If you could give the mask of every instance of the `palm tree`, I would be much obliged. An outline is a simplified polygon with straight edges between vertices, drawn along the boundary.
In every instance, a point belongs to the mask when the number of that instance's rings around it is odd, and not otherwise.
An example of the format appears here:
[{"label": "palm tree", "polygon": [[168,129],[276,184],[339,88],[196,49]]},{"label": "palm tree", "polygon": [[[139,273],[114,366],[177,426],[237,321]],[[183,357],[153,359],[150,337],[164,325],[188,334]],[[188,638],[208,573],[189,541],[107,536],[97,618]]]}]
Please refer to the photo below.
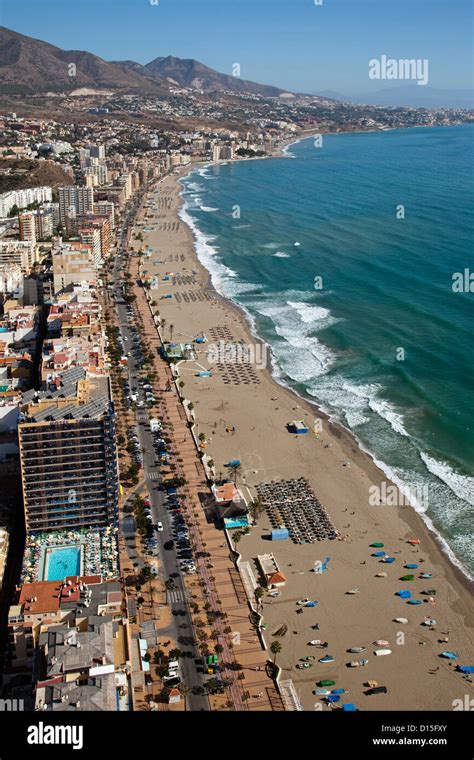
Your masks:
[{"label": "palm tree", "polygon": [[151,580],[149,582],[148,591],[150,598],[150,606],[153,607],[153,603],[155,592],[155,587],[153,584]]},{"label": "palm tree", "polygon": [[275,666],[277,655],[281,652],[282,646],[280,642],[276,640],[274,640],[270,646],[270,650],[274,656],[273,663]]},{"label": "palm tree", "polygon": [[260,606],[261,602],[261,598],[262,598],[265,592],[263,588],[261,586],[257,586],[259,587],[256,587],[254,592],[255,598],[257,602],[257,606]]},{"label": "palm tree", "polygon": [[170,342],[172,342],[173,338],[174,325],[172,324],[170,324],[169,329],[170,338]]},{"label": "palm tree", "polygon": [[254,523],[257,524],[259,515],[265,511],[265,507],[260,497],[259,496],[249,504],[249,512],[251,516]]},{"label": "palm tree", "polygon": [[241,470],[241,464],[239,463],[234,463],[230,465],[230,469],[232,470],[234,478],[234,483],[236,486],[237,479],[237,475]]}]

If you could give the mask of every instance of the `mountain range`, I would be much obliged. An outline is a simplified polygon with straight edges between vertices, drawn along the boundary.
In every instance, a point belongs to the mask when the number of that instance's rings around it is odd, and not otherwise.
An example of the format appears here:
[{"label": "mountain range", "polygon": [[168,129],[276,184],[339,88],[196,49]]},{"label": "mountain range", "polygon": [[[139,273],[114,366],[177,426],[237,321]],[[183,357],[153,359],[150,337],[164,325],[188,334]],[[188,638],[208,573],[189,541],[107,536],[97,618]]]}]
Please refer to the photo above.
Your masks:
[{"label": "mountain range", "polygon": [[82,88],[104,89],[155,95],[166,94],[174,87],[185,87],[202,90],[207,93],[225,90],[235,93],[250,93],[267,97],[292,96],[288,92],[273,86],[260,84],[217,72],[195,60],[170,57],[159,57],[144,65],[131,61],[117,61],[109,62],[87,51],[65,50],[43,41],[26,36],[5,27],[0,27],[0,94],[33,94],[51,92],[67,92]]}]

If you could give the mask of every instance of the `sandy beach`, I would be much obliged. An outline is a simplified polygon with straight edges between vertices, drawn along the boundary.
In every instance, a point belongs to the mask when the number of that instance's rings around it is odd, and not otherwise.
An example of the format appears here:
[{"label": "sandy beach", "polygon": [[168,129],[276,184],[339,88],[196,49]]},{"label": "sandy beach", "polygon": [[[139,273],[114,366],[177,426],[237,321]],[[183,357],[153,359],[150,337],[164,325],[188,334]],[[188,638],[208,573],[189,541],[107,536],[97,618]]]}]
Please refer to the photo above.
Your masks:
[{"label": "sandy beach", "polygon": [[[338,688],[349,690],[341,702],[353,702],[361,710],[453,710],[453,701],[472,694],[472,684],[455,671],[456,664],[473,665],[472,586],[450,562],[418,514],[409,506],[370,505],[370,488],[388,480],[348,433],[319,414],[317,409],[274,381],[267,367],[208,363],[208,348],[221,340],[233,344],[256,345],[242,312],[214,291],[207,271],[197,260],[192,232],[177,216],[181,205],[179,173],[164,178],[147,199],[157,207],[146,208],[148,232],[143,231],[142,247],[151,246],[151,256],[142,260],[142,274],[157,278],[151,295],[165,323],[163,337],[183,344],[202,334],[208,342],[195,344],[196,360],[177,365],[185,398],[193,402],[198,433],[206,436],[206,452],[214,461],[216,475],[226,474],[225,463],[236,458],[242,463],[236,481],[247,501],[256,497],[255,485],[265,481],[306,478],[339,534],[339,539],[299,545],[289,540],[269,542],[271,525],[266,513],[237,546],[243,561],[249,561],[257,578],[256,556],[272,551],[287,581],[278,598],[262,597],[266,644],[272,643],[276,631],[285,625],[288,631],[278,639],[282,648],[277,658],[282,680],[291,679],[305,710],[332,709],[313,693],[321,679],[334,679]],[[287,424],[294,419],[306,421],[310,433],[297,436],[288,431]],[[394,593],[406,587],[424,603],[413,607]],[[395,562],[385,565],[374,554],[373,542],[380,542]],[[387,687],[388,694],[364,695],[369,679]],[[375,640],[389,641],[390,656],[374,657]],[[305,596],[319,603],[297,615],[297,601]],[[296,669],[296,662],[308,655],[316,656],[310,669]],[[313,573],[314,562],[330,557],[326,572]],[[349,668],[347,663],[362,656],[370,661],[365,667]],[[460,654],[455,663],[439,656],[446,649]],[[329,642],[324,651],[308,644],[313,639]],[[420,593],[428,588],[437,590],[431,602]],[[335,658],[329,665],[317,662],[327,652]],[[367,648],[363,654],[349,654],[347,649],[358,646]],[[414,572],[415,581],[407,583],[399,579],[408,572]],[[403,569],[406,563],[418,563],[416,572]],[[436,626],[421,625],[426,617],[436,619]],[[419,579],[420,572],[433,574],[429,580]],[[409,618],[405,625],[394,622],[397,617]],[[196,375],[204,370],[211,370],[212,377]],[[406,542],[415,538],[421,541],[416,547]],[[346,593],[356,587],[359,594]]]}]

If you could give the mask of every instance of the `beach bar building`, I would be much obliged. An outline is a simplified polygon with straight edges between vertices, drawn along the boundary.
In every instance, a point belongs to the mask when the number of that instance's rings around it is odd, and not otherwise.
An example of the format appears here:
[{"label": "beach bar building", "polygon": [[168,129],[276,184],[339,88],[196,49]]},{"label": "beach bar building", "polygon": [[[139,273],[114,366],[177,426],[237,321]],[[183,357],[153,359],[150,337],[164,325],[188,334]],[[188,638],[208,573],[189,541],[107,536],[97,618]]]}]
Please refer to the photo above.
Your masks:
[{"label": "beach bar building", "polygon": [[307,434],[309,431],[309,429],[305,423],[301,420],[293,420],[289,425],[290,431],[298,435],[303,434]]},{"label": "beach bar building", "polygon": [[286,583],[286,578],[281,571],[273,554],[268,553],[263,555],[258,555],[257,559],[257,563],[264,579],[267,588],[284,586]]}]

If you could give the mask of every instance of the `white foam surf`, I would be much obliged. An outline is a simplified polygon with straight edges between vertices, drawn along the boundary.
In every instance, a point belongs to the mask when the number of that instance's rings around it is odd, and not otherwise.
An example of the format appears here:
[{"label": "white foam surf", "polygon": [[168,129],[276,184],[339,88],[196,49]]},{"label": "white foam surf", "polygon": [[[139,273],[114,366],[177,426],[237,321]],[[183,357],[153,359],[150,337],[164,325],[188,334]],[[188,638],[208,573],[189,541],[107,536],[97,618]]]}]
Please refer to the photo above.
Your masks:
[{"label": "white foam surf", "polygon": [[460,499],[474,506],[474,478],[457,472],[446,462],[442,462],[438,461],[421,450],[419,455],[429,471],[437,478],[448,486],[456,495]]}]

